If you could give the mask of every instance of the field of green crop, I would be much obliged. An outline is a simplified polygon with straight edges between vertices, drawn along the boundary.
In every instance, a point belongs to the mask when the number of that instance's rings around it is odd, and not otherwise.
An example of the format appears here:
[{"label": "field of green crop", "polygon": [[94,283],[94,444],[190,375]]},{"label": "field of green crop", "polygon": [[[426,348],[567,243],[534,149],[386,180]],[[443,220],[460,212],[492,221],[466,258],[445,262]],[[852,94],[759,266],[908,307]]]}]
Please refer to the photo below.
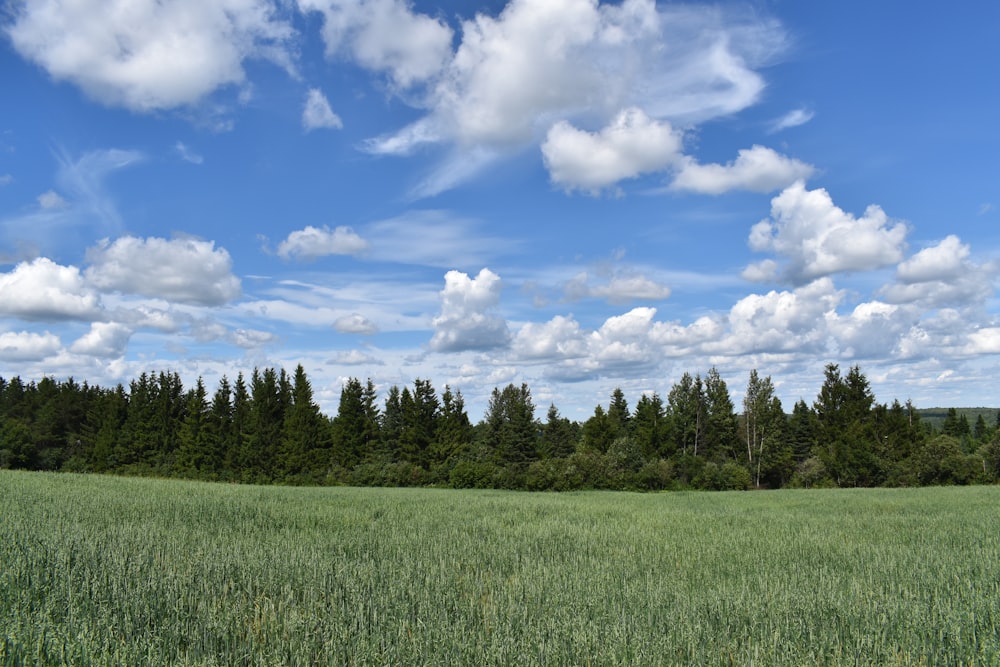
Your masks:
[{"label": "field of green crop", "polygon": [[733,493],[614,494],[610,493],[538,494],[420,489],[282,488],[0,471],[0,664],[369,665],[998,665],[1000,656],[1000,487]]}]

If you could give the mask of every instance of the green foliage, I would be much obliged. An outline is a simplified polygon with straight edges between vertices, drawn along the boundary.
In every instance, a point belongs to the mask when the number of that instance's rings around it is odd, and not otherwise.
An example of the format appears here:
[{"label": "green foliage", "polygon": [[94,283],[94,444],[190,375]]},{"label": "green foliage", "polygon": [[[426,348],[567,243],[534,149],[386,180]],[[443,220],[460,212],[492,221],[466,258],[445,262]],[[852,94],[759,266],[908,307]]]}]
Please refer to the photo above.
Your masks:
[{"label": "green foliage", "polygon": [[[412,387],[389,387],[382,410],[374,383],[350,377],[343,386],[335,418],[321,414],[301,364],[290,377],[283,369],[254,369],[248,384],[241,373],[231,385],[225,376],[210,399],[201,379],[186,391],[176,372],[143,373],[128,385],[107,389],[47,377],[36,383],[0,378],[0,468],[76,471],[260,483],[310,484],[419,485],[524,489],[744,489],[746,473],[755,488],[993,483],[1000,480],[997,432],[981,413],[987,409],[942,411],[940,435],[911,403],[877,404],[867,379],[856,365],[844,375],[831,363],[813,406],[800,399],[787,417],[769,379],[752,371],[738,416],[720,372],[712,367],[705,376],[683,373],[664,402],[656,392],[643,392],[631,414],[623,390],[615,387],[607,407],[596,405],[593,416],[580,424],[563,417],[551,403],[544,423],[534,418],[534,404],[527,384],[494,389],[484,419],[472,425],[461,392],[446,386],[440,397],[428,380],[416,379]],[[979,411],[972,428],[967,417]]]}]

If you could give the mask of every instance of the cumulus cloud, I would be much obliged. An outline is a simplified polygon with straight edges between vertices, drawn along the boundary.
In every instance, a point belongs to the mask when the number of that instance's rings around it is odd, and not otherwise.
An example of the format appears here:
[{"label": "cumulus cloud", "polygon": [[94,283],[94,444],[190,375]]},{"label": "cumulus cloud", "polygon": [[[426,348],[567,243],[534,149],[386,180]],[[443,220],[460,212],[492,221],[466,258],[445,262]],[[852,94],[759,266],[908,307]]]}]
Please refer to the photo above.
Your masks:
[{"label": "cumulus cloud", "polygon": [[900,340],[918,323],[919,315],[916,310],[878,301],[859,303],[850,314],[832,316],[828,321],[831,337],[836,341],[841,355],[850,358],[878,358],[882,359],[900,354]]},{"label": "cumulus cloud", "polygon": [[801,181],[790,186],[772,200],[771,218],[753,225],[749,238],[750,248],[758,252],[773,252],[786,260],[783,266],[771,259],[749,266],[743,273],[744,278],[758,280],[785,280],[794,284],[803,284],[820,277],[842,272],[855,272],[877,269],[897,263],[902,259],[908,229],[904,223],[890,220],[878,205],[870,205],[859,219],[837,207],[825,189],[807,190]]},{"label": "cumulus cloud", "polygon": [[570,316],[557,316],[545,323],[527,323],[520,328],[513,340],[512,347],[517,357],[524,359],[545,359],[554,360],[580,357],[586,354],[586,344],[579,324]]},{"label": "cumulus cloud", "polygon": [[637,273],[616,271],[607,277],[605,281],[592,284],[595,278],[585,271],[578,274],[565,285],[564,291],[567,298],[571,300],[593,297],[604,299],[613,304],[622,304],[637,300],[665,300],[672,294],[670,288],[646,276]]},{"label": "cumulus cloud", "polygon": [[467,273],[451,270],[445,276],[445,287],[441,293],[441,313],[433,319],[434,334],[430,343],[432,349],[440,351],[480,350],[506,346],[510,339],[510,334],[505,320],[491,313],[498,304],[502,286],[499,276],[484,267],[475,278],[470,278]]},{"label": "cumulus cloud", "polygon": [[139,238],[125,235],[112,242],[105,239],[87,251],[87,258],[90,264],[85,273],[88,282],[101,289],[162,299],[173,302],[206,306],[221,305],[239,296],[241,292],[240,280],[231,273],[232,263],[229,253],[223,248],[216,249],[213,242],[188,239]]},{"label": "cumulus cloud", "polygon": [[739,300],[730,310],[727,318],[728,330],[725,336],[709,348],[713,351],[730,355],[758,352],[783,352],[818,353],[825,349],[827,338],[827,319],[833,316],[844,295],[829,278],[822,278],[791,291],[771,291],[766,294],[751,294]]},{"label": "cumulus cloud", "polygon": [[682,144],[680,133],[676,132],[668,122],[659,122],[649,118],[641,109],[631,108],[620,112],[609,125],[596,134],[577,129],[564,120],[552,126],[541,148],[545,164],[553,182],[569,190],[581,189],[594,194],[622,180],[634,178],[642,174],[662,170],[678,158]]},{"label": "cumulus cloud", "polygon": [[100,102],[144,113],[195,104],[222,86],[244,83],[244,60],[257,57],[267,58],[291,68],[287,42],[294,36],[290,24],[276,16],[276,5],[266,0],[174,0],[166,3],[155,0],[28,0],[15,6],[14,21],[5,30],[18,53],[44,68],[54,79],[69,81]]},{"label": "cumulus cloud", "polygon": [[883,288],[880,295],[891,303],[916,303],[931,307],[960,306],[981,302],[992,295],[998,267],[990,263],[978,264],[970,260],[970,248],[954,235],[949,235],[937,244],[922,250],[898,265],[896,273],[896,282]]},{"label": "cumulus cloud", "polygon": [[313,88],[308,91],[302,115],[302,123],[305,130],[310,131],[317,129],[341,129],[343,125],[342,121],[338,115],[334,113],[327,99],[320,90]]},{"label": "cumulus cloud", "polygon": [[99,296],[85,281],[78,268],[73,266],[61,266],[44,257],[32,261],[19,263],[11,272],[0,274],[0,314],[28,320],[53,321],[72,319],[91,319],[97,316],[101,308]]},{"label": "cumulus cloud", "polygon": [[653,0],[628,0],[619,4],[600,4],[591,0],[512,0],[496,18],[482,14],[462,23],[462,39],[455,53],[421,100],[428,113],[409,126],[369,142],[368,149],[379,154],[408,154],[419,144],[442,143],[458,146],[462,152],[487,149],[498,155],[527,146],[549,131],[555,120],[564,120],[548,139],[548,159],[559,178],[576,187],[605,187],[610,179],[648,170],[649,159],[658,165],[663,159],[618,152],[623,149],[610,147],[605,136],[590,139],[602,143],[612,163],[600,169],[574,169],[573,149],[587,139],[570,124],[590,113],[589,122],[612,123],[622,109],[640,109],[658,123],[690,124],[738,111],[757,101],[764,80],[753,70],[783,50],[786,37],[778,24],[747,13],[708,7],[657,6]]},{"label": "cumulus cloud", "polygon": [[451,53],[452,30],[438,19],[412,11],[408,2],[401,0],[298,0],[298,7],[303,12],[320,12],[324,19],[322,33],[328,56],[345,55],[369,70],[386,73],[395,86],[406,88],[435,76],[441,71]]},{"label": "cumulus cloud", "polygon": [[815,170],[812,166],[795,159],[784,156],[767,147],[755,145],[751,148],[740,150],[735,161],[725,164],[700,164],[689,158],[685,159],[669,187],[674,190],[716,195],[732,190],[745,190],[764,193],[787,187],[812,175]]},{"label": "cumulus cloud", "polygon": [[130,338],[132,334],[132,330],[123,324],[114,322],[93,322],[88,332],[74,342],[70,347],[71,352],[84,355],[108,358],[114,358],[123,356],[127,347]]},{"label": "cumulus cloud", "polygon": [[57,353],[61,348],[61,342],[58,337],[46,331],[42,333],[23,331],[19,332],[0,332],[0,360],[12,362],[39,361]]},{"label": "cumulus cloud", "polygon": [[358,313],[350,313],[352,314],[339,317],[334,321],[334,327],[337,332],[347,334],[372,335],[378,332],[377,326],[367,318]]},{"label": "cumulus cloud", "polygon": [[355,255],[365,252],[369,247],[369,243],[355,232],[352,228],[345,226],[339,226],[331,230],[327,225],[320,228],[308,226],[301,230],[293,231],[286,239],[279,244],[277,251],[279,256],[285,259],[291,259],[314,260],[320,257],[331,255]]},{"label": "cumulus cloud", "polygon": [[1000,354],[1000,327],[983,327],[970,333],[965,351],[968,354]]}]

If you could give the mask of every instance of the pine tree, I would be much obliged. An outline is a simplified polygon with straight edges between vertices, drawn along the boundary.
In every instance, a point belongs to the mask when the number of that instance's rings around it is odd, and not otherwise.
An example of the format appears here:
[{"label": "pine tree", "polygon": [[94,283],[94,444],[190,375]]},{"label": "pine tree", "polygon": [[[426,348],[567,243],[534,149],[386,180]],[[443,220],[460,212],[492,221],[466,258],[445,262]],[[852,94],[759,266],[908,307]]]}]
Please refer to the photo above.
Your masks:
[{"label": "pine tree", "polygon": [[503,389],[494,388],[487,408],[486,423],[488,445],[494,453],[495,459],[499,464],[522,467],[538,458],[538,427],[534,418],[534,406],[528,386],[523,383],[520,387],[510,384]]},{"label": "pine tree", "polygon": [[659,395],[655,392],[651,394],[643,394],[638,401],[632,418],[633,432],[639,446],[645,458],[650,459],[660,456],[665,457],[673,452],[667,451],[668,433],[668,422],[664,405]]},{"label": "pine tree", "polygon": [[208,421],[208,410],[207,395],[202,378],[199,377],[194,388],[187,393],[183,418],[178,431],[178,444],[176,458],[175,471],[182,476],[195,478],[212,468],[210,457],[206,425]]},{"label": "pine tree", "polygon": [[328,466],[327,455],[329,451],[324,435],[323,419],[318,406],[314,403],[312,388],[302,365],[296,367],[292,383],[291,404],[286,408],[282,428],[279,452],[280,467],[285,477],[293,479],[316,472],[317,468]]},{"label": "pine tree", "polygon": [[441,398],[441,408],[434,440],[435,445],[432,454],[432,463],[442,463],[453,457],[457,456],[469,448],[473,437],[473,428],[465,410],[464,399],[460,391],[453,392],[447,384]]},{"label": "pine tree", "polygon": [[620,387],[616,387],[612,393],[607,413],[608,418],[612,429],[614,433],[614,438],[623,437],[630,434],[630,414],[628,405],[623,392]]},{"label": "pine tree", "polygon": [[550,404],[547,414],[546,423],[542,428],[539,446],[539,453],[544,458],[565,458],[573,454],[576,448],[576,440],[575,429],[569,419],[562,417],[554,404]]},{"label": "pine tree", "polygon": [[704,445],[704,456],[720,463],[726,460],[737,460],[740,450],[738,435],[738,421],[726,382],[721,376],[716,368],[712,367],[706,375],[704,382],[705,414]]},{"label": "pine tree", "polygon": [[437,428],[440,406],[434,389],[429,380],[418,379],[415,380],[412,394],[404,388],[401,398],[402,427],[399,441],[401,455],[403,460],[426,469],[429,467],[429,449],[432,445]]}]

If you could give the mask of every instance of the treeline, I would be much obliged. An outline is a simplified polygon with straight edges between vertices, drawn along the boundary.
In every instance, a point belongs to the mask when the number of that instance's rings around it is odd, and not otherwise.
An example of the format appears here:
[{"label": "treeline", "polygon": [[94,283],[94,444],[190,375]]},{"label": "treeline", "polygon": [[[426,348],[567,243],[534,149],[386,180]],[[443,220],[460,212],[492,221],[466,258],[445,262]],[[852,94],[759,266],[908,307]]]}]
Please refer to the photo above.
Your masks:
[{"label": "treeline", "polygon": [[494,388],[484,418],[474,425],[468,417],[461,392],[446,386],[440,395],[428,381],[417,379],[411,387],[392,386],[381,402],[373,382],[352,378],[344,384],[336,416],[324,415],[314,401],[311,385],[301,365],[290,377],[284,370],[255,369],[250,377],[222,378],[211,396],[201,380],[185,389],[177,373],[144,374],[124,387],[104,388],[74,381],[0,379],[0,467],[159,476],[251,483],[336,484],[395,486],[428,485],[539,490],[604,489],[733,489],[834,486],[909,486],[933,484],[995,483],[1000,480],[1000,422],[987,424],[981,415],[974,425],[951,409],[939,430],[922,421],[912,403],[877,404],[868,380],[857,365],[844,372],[830,363],[814,403],[799,400],[788,414],[777,397],[772,379],[751,371],[739,411],[724,380],[714,367],[703,376],[685,373],[665,396],[643,393],[632,408],[619,388],[582,423],[563,418],[554,404],[539,418],[527,384]]}]

